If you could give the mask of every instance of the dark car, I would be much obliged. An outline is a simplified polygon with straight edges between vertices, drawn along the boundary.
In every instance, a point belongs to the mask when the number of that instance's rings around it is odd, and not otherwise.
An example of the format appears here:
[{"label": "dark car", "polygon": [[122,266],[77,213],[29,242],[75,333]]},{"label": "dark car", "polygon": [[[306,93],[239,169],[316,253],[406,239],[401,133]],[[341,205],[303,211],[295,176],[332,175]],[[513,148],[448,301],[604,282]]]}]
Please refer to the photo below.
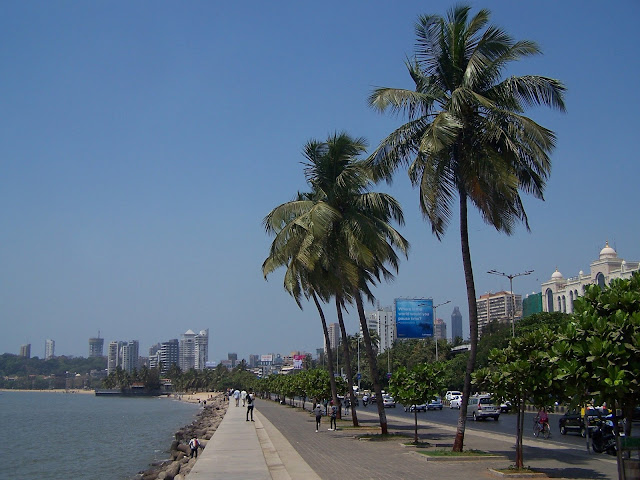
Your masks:
[{"label": "dark car", "polygon": [[442,401],[438,398],[433,400],[432,399],[426,407],[429,410],[441,410],[443,409],[443,405]]},{"label": "dark car", "polygon": [[[573,409],[575,410],[567,411],[559,420],[559,430],[562,435],[564,435],[570,432],[578,433],[583,437],[585,437],[585,422],[580,410]],[[609,412],[605,410],[603,411],[593,408],[588,408],[587,413],[590,427],[588,428],[591,430],[595,429],[600,421],[601,417],[607,415]]]}]

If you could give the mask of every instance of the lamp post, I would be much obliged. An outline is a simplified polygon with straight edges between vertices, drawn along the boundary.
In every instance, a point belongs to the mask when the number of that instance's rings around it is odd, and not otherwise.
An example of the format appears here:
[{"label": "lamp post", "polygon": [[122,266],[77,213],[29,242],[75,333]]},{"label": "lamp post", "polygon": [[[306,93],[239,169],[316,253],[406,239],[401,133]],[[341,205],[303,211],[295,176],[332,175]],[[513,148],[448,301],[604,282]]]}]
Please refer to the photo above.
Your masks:
[{"label": "lamp post", "polygon": [[494,269],[491,270],[486,273],[503,276],[510,280],[510,291],[512,300],[511,313],[512,332],[512,336],[515,337],[515,297],[513,291],[513,279],[520,276],[530,275],[535,270],[530,270],[523,272],[515,274],[508,274],[501,272],[499,272]]},{"label": "lamp post", "polygon": [[438,339],[435,334],[435,323],[437,319],[437,314],[436,316],[437,308],[439,307],[447,304],[451,302],[452,301],[448,300],[447,301],[434,306],[433,305],[434,317],[434,329],[435,349],[435,360],[438,361]]},{"label": "lamp post", "polygon": [[357,337],[357,374],[358,386],[358,390],[360,390],[361,375],[360,372],[360,342],[361,336],[358,332]]}]

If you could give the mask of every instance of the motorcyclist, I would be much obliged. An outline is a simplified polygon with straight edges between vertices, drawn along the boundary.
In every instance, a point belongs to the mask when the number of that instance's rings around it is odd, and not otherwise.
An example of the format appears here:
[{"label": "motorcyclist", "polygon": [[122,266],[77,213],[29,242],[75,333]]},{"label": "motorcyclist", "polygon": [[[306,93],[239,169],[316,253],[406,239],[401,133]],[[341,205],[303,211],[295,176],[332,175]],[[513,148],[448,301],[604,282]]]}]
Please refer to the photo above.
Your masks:
[{"label": "motorcyclist", "polygon": [[369,398],[367,394],[365,394],[362,399],[363,405],[365,407],[366,407],[369,401]]}]

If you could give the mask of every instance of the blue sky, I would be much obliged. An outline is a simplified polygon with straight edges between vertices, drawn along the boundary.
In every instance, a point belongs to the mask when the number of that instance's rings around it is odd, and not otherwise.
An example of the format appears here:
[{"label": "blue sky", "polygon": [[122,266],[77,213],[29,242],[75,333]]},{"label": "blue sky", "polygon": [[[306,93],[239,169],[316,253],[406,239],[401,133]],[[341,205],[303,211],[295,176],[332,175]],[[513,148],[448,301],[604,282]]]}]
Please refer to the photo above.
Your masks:
[{"label": "blue sky", "polygon": [[[265,235],[261,220],[274,207],[305,188],[301,150],[309,139],[323,140],[336,130],[367,138],[371,148],[404,120],[371,111],[365,100],[375,86],[412,87],[403,62],[415,47],[413,26],[419,14],[444,14],[452,3],[415,1],[323,2],[32,2],[3,2],[0,6],[0,257],[0,352],[18,353],[21,343],[32,343],[32,355],[43,356],[45,338],[56,340],[56,354],[88,355],[88,338],[100,332],[105,341],[139,339],[143,353],[153,343],[179,337],[185,330],[210,328],[210,359],[298,350],[313,351],[322,345],[322,331],[312,304],[300,311],[283,289],[279,272],[265,281],[260,268],[272,240]],[[508,279],[484,273],[492,268],[509,274],[534,269],[534,274],[514,280],[515,293],[535,293],[557,267],[566,277],[588,269],[606,240],[627,260],[640,260],[636,209],[639,166],[634,146],[638,133],[639,77],[637,22],[640,2],[542,1],[532,2],[500,1],[471,2],[473,9],[490,8],[493,21],[519,39],[537,40],[545,55],[519,62],[509,74],[531,73],[558,78],[568,86],[566,114],[536,108],[526,113],[558,134],[545,202],[525,197],[532,233],[520,227],[511,238],[494,232],[473,211],[469,220],[477,294],[509,288]],[[399,229],[412,244],[409,259],[402,262],[395,282],[374,289],[380,304],[391,306],[395,297],[433,297],[435,303],[452,300],[436,313],[448,321],[456,304],[468,321],[456,215],[442,242],[437,241],[417,208],[418,195],[401,172],[391,186],[381,185],[376,189],[391,192],[405,207],[406,225]],[[349,331],[357,331],[356,316],[347,316]],[[326,308],[330,320],[335,319],[335,308]]]}]

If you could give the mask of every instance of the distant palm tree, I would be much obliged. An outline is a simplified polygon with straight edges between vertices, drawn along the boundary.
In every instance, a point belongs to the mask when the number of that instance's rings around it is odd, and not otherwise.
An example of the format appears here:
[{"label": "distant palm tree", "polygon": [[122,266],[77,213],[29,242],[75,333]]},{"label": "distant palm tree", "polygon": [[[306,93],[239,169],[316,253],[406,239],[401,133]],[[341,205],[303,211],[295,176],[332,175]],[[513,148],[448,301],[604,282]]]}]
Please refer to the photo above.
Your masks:
[{"label": "distant palm tree", "polygon": [[389,180],[400,165],[407,165],[412,184],[419,186],[420,207],[437,238],[441,239],[453,215],[454,202],[457,196],[460,212],[460,236],[469,310],[471,349],[465,377],[463,406],[460,412],[454,450],[461,451],[463,446],[467,404],[477,348],[477,318],[476,297],[468,235],[468,201],[476,207],[485,221],[500,231],[510,235],[520,220],[529,229],[528,221],[520,195],[521,190],[541,199],[551,165],[549,154],[555,143],[554,133],[521,114],[528,105],[545,105],[564,111],[564,86],[556,79],[531,75],[502,78],[502,74],[510,62],[541,53],[538,46],[532,41],[515,41],[504,31],[488,24],[490,12],[483,9],[469,19],[469,6],[457,6],[448,11],[446,18],[436,15],[420,16],[415,28],[417,38],[415,56],[406,65],[416,89],[376,88],[369,97],[369,104],[376,110],[407,114],[409,121],[387,136],[369,158],[377,176]]}]

